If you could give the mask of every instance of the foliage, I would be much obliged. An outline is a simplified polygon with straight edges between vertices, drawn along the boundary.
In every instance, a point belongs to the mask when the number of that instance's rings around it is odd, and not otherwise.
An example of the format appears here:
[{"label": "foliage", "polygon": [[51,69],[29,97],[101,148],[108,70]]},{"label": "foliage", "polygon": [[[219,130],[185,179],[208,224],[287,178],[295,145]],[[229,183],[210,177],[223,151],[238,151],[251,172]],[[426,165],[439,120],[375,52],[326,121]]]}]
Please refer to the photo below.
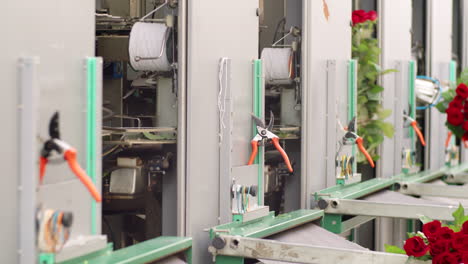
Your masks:
[{"label": "foliage", "polygon": [[439,221],[434,221],[424,215],[419,218],[424,224],[422,228],[422,232],[418,232],[408,233],[408,238],[405,242],[404,249],[391,245],[385,245],[385,251],[389,253],[401,254],[405,254],[412,258],[423,261],[432,260],[432,263],[459,263],[460,259],[465,264],[468,260],[468,217],[465,213],[463,206],[460,204],[457,210],[452,213],[454,220],[452,225],[443,224]]},{"label": "foliage", "polygon": [[[383,141],[384,137],[392,138],[394,134],[394,128],[392,124],[385,121],[391,114],[391,110],[382,108],[381,95],[384,88],[378,84],[378,78],[385,74],[391,73],[397,71],[392,69],[382,70],[378,63],[381,50],[378,46],[378,40],[372,36],[376,22],[369,20],[362,23],[355,24],[352,29],[352,55],[358,62],[358,68],[357,85],[358,89],[357,106],[358,135],[363,137],[365,146],[367,150],[374,160],[378,159],[377,151],[379,146]],[[366,160],[363,155],[358,155],[358,162],[365,162]]]}]

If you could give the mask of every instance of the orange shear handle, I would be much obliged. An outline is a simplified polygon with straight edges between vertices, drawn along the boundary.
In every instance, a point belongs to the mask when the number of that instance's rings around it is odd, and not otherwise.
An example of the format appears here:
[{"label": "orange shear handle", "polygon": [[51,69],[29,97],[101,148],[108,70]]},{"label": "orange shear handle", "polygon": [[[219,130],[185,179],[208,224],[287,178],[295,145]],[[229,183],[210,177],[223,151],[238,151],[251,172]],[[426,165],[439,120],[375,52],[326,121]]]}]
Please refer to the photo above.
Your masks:
[{"label": "orange shear handle", "polygon": [[77,161],[76,156],[76,152],[74,149],[70,149],[65,152],[64,157],[66,161],[67,161],[70,168],[73,172],[80,180],[85,186],[88,190],[97,203],[102,201],[101,194],[100,194],[94,185],[92,181],[86,173],[81,167]]},{"label": "orange shear handle", "polygon": [[450,130],[447,135],[447,137],[445,141],[445,148],[448,148],[449,146],[452,135],[452,133]]},{"label": "orange shear handle", "polygon": [[359,136],[356,140],[356,143],[359,149],[366,158],[370,164],[373,169],[375,166],[374,162],[369,154],[365,148],[364,149],[363,143],[363,139],[360,137]]},{"label": "orange shear handle", "polygon": [[416,133],[422,145],[422,146],[426,146],[426,143],[423,135],[421,131],[418,126],[417,121],[413,121],[412,120],[411,125]]},{"label": "orange shear handle", "polygon": [[247,165],[252,165],[255,159],[258,152],[258,142],[256,140],[252,140],[251,143],[252,148],[252,152]]},{"label": "orange shear handle", "polygon": [[293,168],[292,167],[288,156],[281,146],[279,142],[279,138],[278,137],[274,137],[273,139],[272,137],[272,141],[275,147],[281,155],[289,171],[290,172],[292,173],[293,172]]},{"label": "orange shear handle", "polygon": [[46,166],[48,162],[47,158],[41,156],[40,159],[39,166],[40,164],[40,182],[41,184],[43,182],[44,174],[45,176]]}]

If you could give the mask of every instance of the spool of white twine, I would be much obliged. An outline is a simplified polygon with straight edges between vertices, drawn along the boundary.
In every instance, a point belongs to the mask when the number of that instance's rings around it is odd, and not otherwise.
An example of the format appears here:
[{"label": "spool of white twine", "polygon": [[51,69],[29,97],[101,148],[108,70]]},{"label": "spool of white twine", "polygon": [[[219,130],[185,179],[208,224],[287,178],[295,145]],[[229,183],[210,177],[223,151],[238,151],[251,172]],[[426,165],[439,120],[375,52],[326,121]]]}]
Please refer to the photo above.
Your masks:
[{"label": "spool of white twine", "polygon": [[294,77],[293,70],[293,52],[291,48],[264,48],[261,54],[261,58],[263,62],[264,67],[265,81],[266,84],[278,85],[283,84],[291,84]]},{"label": "spool of white twine", "polygon": [[130,63],[135,70],[146,71],[167,71],[171,70],[171,64],[168,59],[166,43],[169,35],[169,30],[166,25],[158,23],[138,22],[134,24],[130,33],[129,44],[129,51]]}]

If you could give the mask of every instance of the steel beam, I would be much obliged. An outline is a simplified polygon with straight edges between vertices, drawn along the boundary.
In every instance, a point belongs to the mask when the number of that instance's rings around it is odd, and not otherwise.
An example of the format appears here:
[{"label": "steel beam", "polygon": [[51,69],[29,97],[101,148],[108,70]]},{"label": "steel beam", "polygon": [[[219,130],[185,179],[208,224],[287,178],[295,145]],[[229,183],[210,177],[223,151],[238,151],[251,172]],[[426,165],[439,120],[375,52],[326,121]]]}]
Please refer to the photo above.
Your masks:
[{"label": "steel beam", "polygon": [[357,215],[366,216],[384,217],[410,219],[419,219],[420,216],[426,216],[432,219],[435,219],[443,221],[452,221],[453,219],[452,213],[457,209],[457,206],[447,205],[437,205],[415,204],[405,204],[390,202],[373,202],[361,200],[335,199],[327,199],[328,205],[325,209],[325,214]]},{"label": "steel beam", "polygon": [[459,198],[468,199],[468,188],[464,186],[437,185],[433,184],[421,183],[412,183],[402,182],[398,183],[400,187],[398,191],[403,194],[411,195],[424,196],[431,196],[453,198]]},{"label": "steel beam", "polygon": [[411,260],[405,255],[392,254],[367,250],[349,250],[331,247],[317,246],[279,242],[273,240],[269,240],[232,236],[225,235],[218,237],[225,243],[217,246],[222,247],[213,251],[214,255],[261,259],[265,259],[277,261],[284,261],[296,263],[336,263],[334,264],[349,263],[397,264],[399,263],[403,264],[408,263],[414,264],[423,262]]}]

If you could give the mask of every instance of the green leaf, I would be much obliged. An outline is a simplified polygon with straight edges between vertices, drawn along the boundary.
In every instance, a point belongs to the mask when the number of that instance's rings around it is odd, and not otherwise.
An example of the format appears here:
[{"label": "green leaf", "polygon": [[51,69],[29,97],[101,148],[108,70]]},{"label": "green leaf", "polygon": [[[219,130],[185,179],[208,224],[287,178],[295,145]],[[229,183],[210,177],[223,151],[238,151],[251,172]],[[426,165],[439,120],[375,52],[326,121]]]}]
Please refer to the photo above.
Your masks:
[{"label": "green leaf", "polygon": [[422,261],[427,261],[432,259],[433,258],[429,255],[425,255],[421,257],[416,257],[415,259]]},{"label": "green leaf", "polygon": [[381,93],[384,89],[383,87],[378,85],[374,85],[370,90],[369,88],[369,92],[372,93],[376,94]]},{"label": "green leaf", "polygon": [[464,208],[460,203],[459,206],[457,210],[453,212],[452,216],[454,217],[454,225],[457,230],[458,231],[453,230],[456,232],[457,232],[462,229],[461,228],[463,224],[465,218],[464,209]]},{"label": "green leaf", "polygon": [[381,125],[382,131],[387,138],[393,138],[395,131],[393,125],[390,123],[389,123],[386,122]]},{"label": "green leaf", "polygon": [[385,119],[389,117],[391,115],[392,111],[391,109],[385,109],[381,111],[378,114],[379,118],[381,119]]},{"label": "green leaf", "polygon": [[390,253],[398,254],[402,254],[406,255],[406,254],[405,250],[399,247],[392,245],[384,244],[385,250],[385,252]]},{"label": "green leaf", "polygon": [[414,233],[407,232],[407,236],[408,238],[412,238],[413,237],[417,235]]},{"label": "green leaf", "polygon": [[447,122],[446,121],[446,125],[458,138],[462,138],[462,136],[463,136],[465,132],[461,126],[455,126]]},{"label": "green leaf", "polygon": [[398,72],[398,70],[394,69],[388,69],[383,71],[382,71],[378,74],[383,75],[385,75],[386,74]]},{"label": "green leaf", "polygon": [[419,216],[419,220],[424,224],[428,223],[433,221],[434,220],[428,217],[423,215],[424,216]]}]

